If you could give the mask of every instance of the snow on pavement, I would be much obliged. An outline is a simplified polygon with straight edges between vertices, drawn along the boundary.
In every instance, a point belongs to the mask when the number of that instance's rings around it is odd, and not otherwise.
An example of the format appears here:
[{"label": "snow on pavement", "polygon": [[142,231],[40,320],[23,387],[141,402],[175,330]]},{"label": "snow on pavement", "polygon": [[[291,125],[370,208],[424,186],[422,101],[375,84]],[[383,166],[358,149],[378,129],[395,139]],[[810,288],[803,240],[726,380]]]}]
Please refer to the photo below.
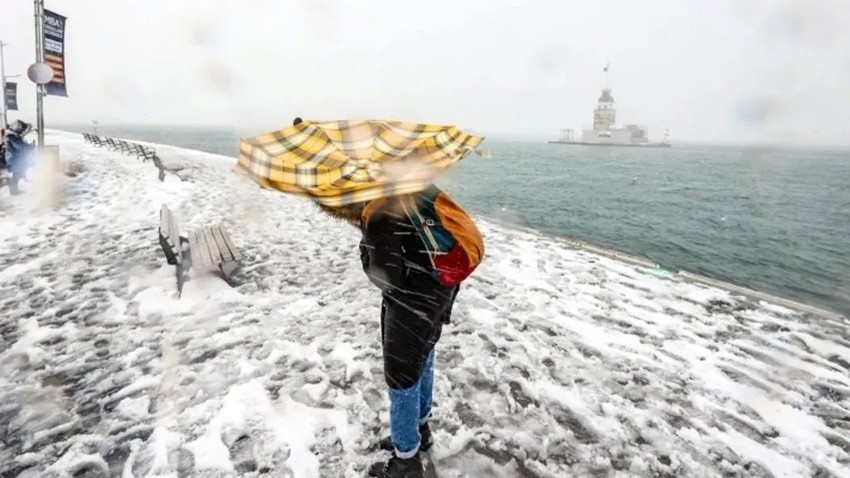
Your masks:
[{"label": "snow on pavement", "polygon": [[[321,216],[312,205],[259,187],[231,172],[236,160],[161,145],[156,148],[171,173],[160,183],[151,164],[84,144],[77,135],[50,133],[47,141],[61,145],[62,162],[81,165],[81,174],[61,180],[58,208],[45,210],[32,194],[14,197],[0,193],[0,477],[359,477],[380,454],[374,443],[386,432],[387,408],[378,341],[379,296],[360,271],[356,230]],[[454,315],[439,344],[434,425],[436,444],[430,455],[441,477],[675,477],[849,477],[850,467],[850,323],[845,319],[816,317],[678,279],[656,278],[633,266],[533,233],[480,221],[488,248],[487,260],[462,289]],[[173,268],[166,265],[156,240],[159,206],[166,202],[180,218],[184,230],[221,220],[245,256],[232,288],[213,276],[193,277],[177,300]]]}]

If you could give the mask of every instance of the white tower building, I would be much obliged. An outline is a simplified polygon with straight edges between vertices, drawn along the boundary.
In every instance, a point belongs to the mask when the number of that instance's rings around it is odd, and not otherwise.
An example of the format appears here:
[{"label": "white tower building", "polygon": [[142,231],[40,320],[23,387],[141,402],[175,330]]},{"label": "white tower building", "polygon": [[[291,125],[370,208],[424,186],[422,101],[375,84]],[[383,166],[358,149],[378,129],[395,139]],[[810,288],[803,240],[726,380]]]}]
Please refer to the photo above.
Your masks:
[{"label": "white tower building", "polygon": [[610,130],[612,126],[616,124],[616,110],[614,104],[614,98],[612,97],[610,88],[604,88],[598,100],[597,106],[594,112],[594,117],[593,130],[597,132],[601,132]]}]

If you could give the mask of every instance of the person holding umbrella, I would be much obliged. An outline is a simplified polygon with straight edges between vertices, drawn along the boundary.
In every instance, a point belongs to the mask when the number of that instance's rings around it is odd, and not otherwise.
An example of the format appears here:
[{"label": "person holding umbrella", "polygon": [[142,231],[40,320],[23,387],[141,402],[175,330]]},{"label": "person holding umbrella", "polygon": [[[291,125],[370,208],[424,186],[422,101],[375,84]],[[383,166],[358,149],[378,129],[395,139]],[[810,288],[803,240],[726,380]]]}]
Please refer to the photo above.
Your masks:
[{"label": "person holding umbrella", "polygon": [[449,318],[460,284],[484,258],[483,238],[470,217],[451,198],[432,184],[436,176],[476,147],[483,139],[451,127],[380,121],[314,123],[298,119],[291,128],[243,141],[237,171],[250,177],[263,186],[313,199],[324,213],[357,227],[361,231],[360,258],[365,274],[382,293],[380,321],[384,371],[390,402],[390,436],[381,441],[380,447],[392,451],[390,459],[371,465],[368,476],[382,478],[416,478],[424,476],[421,454],[433,445],[428,421],[431,413],[434,378],[435,347]]}]

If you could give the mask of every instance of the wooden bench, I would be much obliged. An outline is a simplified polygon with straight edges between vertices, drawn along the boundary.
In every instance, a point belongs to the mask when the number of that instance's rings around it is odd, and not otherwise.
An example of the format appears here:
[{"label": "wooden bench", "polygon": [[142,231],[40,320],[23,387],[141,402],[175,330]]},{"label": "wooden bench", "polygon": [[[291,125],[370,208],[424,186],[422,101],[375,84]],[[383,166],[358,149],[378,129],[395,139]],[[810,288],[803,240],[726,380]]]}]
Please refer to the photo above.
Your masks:
[{"label": "wooden bench", "polygon": [[161,182],[164,181],[165,175],[165,169],[160,158],[155,154],[154,154],[152,158],[153,161],[159,172],[158,174],[158,178]]},{"label": "wooden bench", "polygon": [[196,270],[212,271],[219,270],[225,278],[229,278],[234,271],[238,269],[241,255],[233,243],[229,235],[220,224],[205,226],[198,230],[189,233],[188,238],[192,268]]},{"label": "wooden bench", "polygon": [[149,147],[141,145],[137,145],[138,147],[138,155],[143,161],[154,160],[157,156],[155,150]]},{"label": "wooden bench", "polygon": [[228,282],[231,275],[239,268],[242,257],[226,230],[220,224],[204,226],[200,230],[189,232],[186,239],[181,236],[177,219],[167,205],[163,205],[160,211],[159,242],[166,257],[168,264],[176,266],[176,272],[178,295],[182,294],[183,283],[188,279],[186,271],[204,272],[211,271],[219,274]]},{"label": "wooden bench", "polygon": [[106,146],[115,151],[119,151],[123,154],[134,155],[145,162],[151,159],[158,170],[158,179],[163,182],[165,178],[165,169],[161,160],[153,148],[136,143],[99,136],[87,133],[82,133],[85,140],[99,147]]},{"label": "wooden bench", "polygon": [[143,146],[136,143],[130,143],[130,152],[135,155],[138,159],[142,159],[144,163],[145,160],[143,152]]}]

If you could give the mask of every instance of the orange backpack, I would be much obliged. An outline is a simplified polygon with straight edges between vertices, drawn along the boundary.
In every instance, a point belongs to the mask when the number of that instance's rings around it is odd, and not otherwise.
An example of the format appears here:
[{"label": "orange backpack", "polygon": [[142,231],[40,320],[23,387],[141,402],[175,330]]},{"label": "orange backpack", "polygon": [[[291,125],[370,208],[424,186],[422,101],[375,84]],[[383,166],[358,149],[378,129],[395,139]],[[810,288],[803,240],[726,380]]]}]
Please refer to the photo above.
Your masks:
[{"label": "orange backpack", "polygon": [[474,271],[484,258],[484,243],[480,232],[467,212],[462,208],[447,194],[433,186],[426,191],[401,201],[404,210],[419,234],[431,261],[435,278],[444,286],[458,285]]}]

